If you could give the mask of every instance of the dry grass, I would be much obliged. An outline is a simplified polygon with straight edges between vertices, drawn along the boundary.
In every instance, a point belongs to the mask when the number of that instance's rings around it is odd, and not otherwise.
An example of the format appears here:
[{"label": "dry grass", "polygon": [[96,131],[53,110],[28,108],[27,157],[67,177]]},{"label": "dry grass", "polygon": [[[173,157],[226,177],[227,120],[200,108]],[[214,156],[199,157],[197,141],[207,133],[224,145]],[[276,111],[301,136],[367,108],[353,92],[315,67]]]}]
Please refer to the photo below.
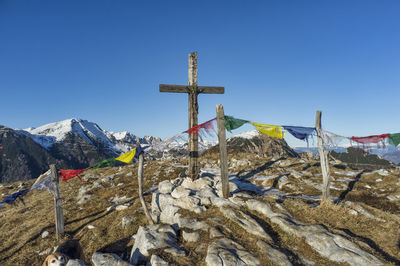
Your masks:
[{"label": "dry grass", "polygon": [[[147,223],[137,195],[137,164],[129,166],[89,170],[84,174],[96,176],[83,183],[76,178],[60,184],[65,221],[65,236],[57,241],[54,231],[54,211],[52,195],[46,191],[31,191],[25,197],[26,206],[19,204],[15,206],[5,205],[0,211],[0,265],[40,265],[46,256],[37,253],[55,246],[67,238],[74,238],[80,240],[88,263],[94,251],[114,252],[127,261],[133,242],[130,238],[140,226]],[[362,175],[359,181],[353,183],[349,190],[331,190],[331,194],[337,197],[344,195],[344,201],[351,201],[362,206],[366,210],[383,221],[351,213],[351,209],[343,203],[322,202],[319,207],[313,207],[304,200],[285,198],[279,200],[295,219],[308,223],[323,225],[330,231],[350,239],[388,264],[400,264],[400,219],[399,202],[387,200],[387,195],[400,192],[398,184],[400,171],[385,177],[376,174]],[[255,155],[237,154],[235,160],[246,159],[252,163],[248,166],[239,166],[231,172],[240,176],[275,175],[287,174],[289,185],[282,186],[282,190],[289,194],[298,194],[311,196],[320,195],[320,191],[311,185],[306,184],[305,179],[316,183],[321,182],[320,169],[316,161],[311,160],[299,162],[294,159],[289,160],[290,166],[280,167],[278,161],[271,165],[272,158],[263,158]],[[294,264],[304,264],[303,257],[313,261],[318,265],[338,265],[320,256],[303,240],[285,232],[266,218],[256,213],[243,211],[255,219],[273,239],[269,244],[285,253]],[[179,210],[183,216],[196,218],[220,229],[224,235],[240,244],[261,260],[262,265],[273,265],[259,249],[256,244],[259,239],[222,215],[218,208],[210,208],[199,215],[186,210]],[[175,257],[161,250],[153,250],[151,254],[157,254],[174,265],[205,265],[204,259],[207,252],[207,246],[215,240],[209,238],[208,232],[200,232],[200,241],[196,243],[187,243],[178,234],[178,245],[184,247],[187,257]],[[144,181],[144,192],[161,181],[178,177],[181,173],[187,163],[185,158],[175,160],[157,161],[149,161],[145,162]],[[105,188],[95,188],[89,191],[94,196],[79,206],[76,199],[80,186],[91,185],[96,182],[102,183]],[[121,211],[107,211],[108,207],[115,204],[109,201],[116,196],[120,197],[125,196],[132,198],[132,205]],[[200,164],[216,163],[219,158],[217,154],[205,154],[200,157]],[[21,181],[0,187],[0,193],[9,193],[17,191]],[[273,197],[256,198],[269,203],[273,211],[280,212]],[[122,228],[121,221],[123,216],[130,216],[134,221],[126,229]],[[298,178],[286,173],[291,169],[302,173],[306,168],[309,175]],[[264,186],[276,187],[278,181],[271,178]],[[224,226],[217,224],[208,218],[218,217]],[[42,231],[50,231],[50,238],[41,238]],[[350,188],[350,183],[331,182],[336,186],[343,185]],[[105,177],[113,177],[113,181],[105,182],[100,180]],[[24,188],[28,188],[34,181],[25,181]],[[145,195],[146,202],[150,205],[151,195]],[[331,172],[334,178],[336,169],[332,168]],[[95,229],[89,229],[87,225],[93,225]],[[375,181],[382,177],[382,182]]]},{"label": "dry grass", "polygon": [[[19,204],[15,206],[5,205],[0,212],[0,260],[2,265],[40,265],[47,255],[37,255],[50,247],[52,248],[64,240],[70,238],[78,239],[83,247],[87,262],[89,262],[92,255],[95,251],[113,252],[127,259],[132,245],[130,238],[137,230],[139,226],[147,223],[144,213],[141,209],[141,205],[138,199],[137,174],[137,165],[129,165],[124,167],[105,168],[86,171],[84,174],[98,176],[98,179],[90,179],[83,183],[76,178],[65,182],[60,181],[60,190],[62,197],[62,203],[65,220],[65,236],[57,240],[54,227],[54,205],[52,195],[47,191],[31,191],[24,198],[26,205]],[[144,180],[144,191],[148,190],[155,184],[172,177],[177,177],[183,168],[177,167],[167,172],[164,166],[155,161],[145,163]],[[76,197],[81,186],[93,184],[108,176],[114,177],[112,181],[102,183],[105,188],[96,188],[89,191],[94,196],[81,205],[76,204]],[[116,196],[125,196],[134,198],[132,204],[128,209],[120,211],[107,211],[108,207],[115,204],[109,201]],[[130,216],[134,222],[126,228],[122,228],[121,221],[123,216]],[[9,185],[14,189],[1,188],[0,193],[10,193],[16,191],[16,186],[22,182]],[[41,234],[44,230],[50,232],[50,237],[42,239]],[[151,195],[146,195],[145,199],[150,206]],[[26,187],[31,186],[34,180],[26,182]],[[88,229],[88,225],[94,225],[95,229]]]},{"label": "dry grass", "polygon": [[[301,204],[297,201],[291,200],[285,200],[284,206],[295,218],[303,222],[314,224],[321,224],[334,233],[339,234],[351,239],[368,251],[384,260],[389,262],[398,263],[400,258],[399,241],[400,224],[397,216],[380,210],[375,210],[375,215],[385,221],[381,221],[361,215],[356,216],[351,213],[351,209],[343,204],[335,204],[330,201],[322,201],[318,208],[305,204]],[[363,205],[366,209],[372,208]]]}]

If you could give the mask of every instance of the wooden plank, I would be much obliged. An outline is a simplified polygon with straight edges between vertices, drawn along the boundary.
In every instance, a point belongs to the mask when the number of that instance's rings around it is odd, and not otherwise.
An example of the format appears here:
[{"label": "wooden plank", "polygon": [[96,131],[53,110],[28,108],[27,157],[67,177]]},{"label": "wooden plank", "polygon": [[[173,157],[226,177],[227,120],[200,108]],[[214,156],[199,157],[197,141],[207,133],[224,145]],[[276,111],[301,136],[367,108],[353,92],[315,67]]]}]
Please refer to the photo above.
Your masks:
[{"label": "wooden plank", "polygon": [[218,104],[217,106],[216,104],[217,121],[218,131],[218,137],[220,153],[220,159],[221,177],[222,189],[223,197],[225,198],[229,198],[230,191],[229,190],[228,164],[227,159],[226,133],[224,123],[224,110],[222,105]]},{"label": "wooden plank", "polygon": [[315,125],[317,133],[318,143],[318,149],[320,157],[321,170],[323,178],[322,197],[322,199],[326,200],[329,199],[330,193],[330,179],[329,166],[329,162],[327,156],[327,152],[324,150],[322,136],[321,138],[320,132],[322,127],[321,126],[321,118],[322,112],[317,110],[316,115],[316,121]]},{"label": "wooden plank", "polygon": [[197,89],[198,93],[207,94],[224,94],[224,87],[216,87],[202,86],[198,86]]},{"label": "wooden plank", "polygon": [[[148,220],[149,224],[154,224],[154,222],[150,214],[143,196],[143,172],[144,156],[142,151],[139,155],[138,173],[138,177],[139,195],[140,201],[143,208],[146,216]],[[138,147],[140,147],[140,143],[138,141],[137,144],[136,149],[139,150]]]},{"label": "wooden plank", "polygon": [[[188,85],[174,85],[164,84],[160,84],[159,86],[159,90],[160,92],[179,93],[190,93],[190,90]],[[198,86],[197,89],[197,93],[210,94],[224,94],[224,87],[208,86]]]},{"label": "wooden plank", "polygon": [[[198,132],[193,134],[189,134],[189,164],[188,168],[189,175],[192,180],[196,179],[198,176]],[[198,105],[197,94],[194,90],[189,93],[189,102],[188,106],[189,116],[189,129],[196,125],[198,125]],[[188,83],[189,87],[197,87],[197,52],[189,54],[188,77]]]},{"label": "wooden plank", "polygon": [[186,85],[176,85],[160,84],[159,87],[159,91],[162,92],[182,93],[189,93],[189,87]]},{"label": "wooden plank", "polygon": [[55,223],[56,228],[57,238],[58,239],[59,234],[60,236],[64,234],[64,221],[63,212],[61,204],[61,198],[59,188],[59,178],[57,170],[55,164],[51,164],[53,165],[50,165],[51,175],[51,179],[52,181],[55,185],[54,197],[55,215],[55,219],[56,225]]}]

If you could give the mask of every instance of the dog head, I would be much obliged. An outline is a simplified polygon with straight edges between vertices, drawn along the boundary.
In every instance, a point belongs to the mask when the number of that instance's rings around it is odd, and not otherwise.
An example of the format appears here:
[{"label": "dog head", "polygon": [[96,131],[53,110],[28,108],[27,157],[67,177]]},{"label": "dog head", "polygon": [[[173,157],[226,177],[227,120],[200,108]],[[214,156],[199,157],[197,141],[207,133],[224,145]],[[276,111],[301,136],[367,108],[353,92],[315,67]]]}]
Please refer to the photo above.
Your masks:
[{"label": "dog head", "polygon": [[65,255],[61,253],[57,253],[57,252],[47,256],[47,257],[42,265],[43,266],[64,266],[66,265],[68,261],[68,257]]}]

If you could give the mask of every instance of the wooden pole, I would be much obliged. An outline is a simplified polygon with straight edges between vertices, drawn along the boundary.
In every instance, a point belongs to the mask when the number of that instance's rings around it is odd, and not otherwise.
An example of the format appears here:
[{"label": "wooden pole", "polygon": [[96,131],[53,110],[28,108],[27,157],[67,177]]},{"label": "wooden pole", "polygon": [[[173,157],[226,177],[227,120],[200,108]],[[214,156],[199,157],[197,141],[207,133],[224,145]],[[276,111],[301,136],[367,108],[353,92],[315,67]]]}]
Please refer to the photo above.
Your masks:
[{"label": "wooden pole", "polygon": [[[189,91],[189,106],[188,104],[189,112],[189,129],[196,125],[198,125],[198,103],[197,94],[198,96],[197,87],[197,52],[189,53],[188,81],[190,93]],[[189,136],[189,173],[191,180],[197,179],[199,170],[198,163],[198,133],[190,133]]]},{"label": "wooden pole", "polygon": [[317,133],[318,143],[318,148],[320,160],[322,174],[323,178],[322,199],[324,200],[329,199],[330,193],[330,179],[329,166],[329,162],[327,156],[327,152],[324,150],[322,137],[320,133],[322,128],[321,125],[321,118],[322,112],[317,110],[316,115],[316,123],[315,125]]},{"label": "wooden pole", "polygon": [[222,105],[218,104],[217,106],[216,104],[217,121],[218,131],[218,137],[220,153],[220,159],[221,177],[222,187],[223,197],[225,198],[229,198],[230,191],[229,190],[229,185],[228,168],[227,157],[226,134],[224,123],[224,110]]},{"label": "wooden pole", "polygon": [[[149,224],[154,224],[154,221],[153,221],[148,209],[147,208],[143,195],[143,188],[142,184],[143,176],[143,171],[144,157],[143,152],[140,152],[139,156],[138,175],[139,196],[139,197],[146,216],[148,220]],[[138,151],[140,147],[140,143],[138,142],[137,141],[136,150]]]},{"label": "wooden pole", "polygon": [[59,178],[57,170],[55,164],[51,164],[50,166],[51,174],[51,179],[55,186],[54,196],[55,216],[57,240],[59,235],[61,235],[60,236],[64,234],[64,221],[63,212],[61,204],[61,198],[59,188]]}]

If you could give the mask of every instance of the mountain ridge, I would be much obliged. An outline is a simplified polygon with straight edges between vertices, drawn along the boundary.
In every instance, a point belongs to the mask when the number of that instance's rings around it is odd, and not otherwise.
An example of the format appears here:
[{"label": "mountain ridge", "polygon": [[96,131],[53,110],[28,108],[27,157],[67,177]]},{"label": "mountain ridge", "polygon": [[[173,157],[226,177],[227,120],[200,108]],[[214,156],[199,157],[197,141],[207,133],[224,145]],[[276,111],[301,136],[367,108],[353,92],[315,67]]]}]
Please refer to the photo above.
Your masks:
[{"label": "mountain ridge", "polygon": [[147,144],[154,140],[160,140],[159,138],[148,136],[140,138],[132,133],[126,131],[120,132],[109,132],[104,130],[96,123],[86,120],[78,118],[72,118],[47,124],[35,128],[31,127],[24,130],[20,129],[12,129],[5,126],[1,126],[0,143],[5,147],[0,150],[1,154],[0,165],[0,183],[9,182],[34,178],[48,169],[48,165],[54,163],[57,167],[71,169],[86,168],[104,159],[115,157],[122,153],[129,151],[135,145],[137,140],[142,144]]}]

